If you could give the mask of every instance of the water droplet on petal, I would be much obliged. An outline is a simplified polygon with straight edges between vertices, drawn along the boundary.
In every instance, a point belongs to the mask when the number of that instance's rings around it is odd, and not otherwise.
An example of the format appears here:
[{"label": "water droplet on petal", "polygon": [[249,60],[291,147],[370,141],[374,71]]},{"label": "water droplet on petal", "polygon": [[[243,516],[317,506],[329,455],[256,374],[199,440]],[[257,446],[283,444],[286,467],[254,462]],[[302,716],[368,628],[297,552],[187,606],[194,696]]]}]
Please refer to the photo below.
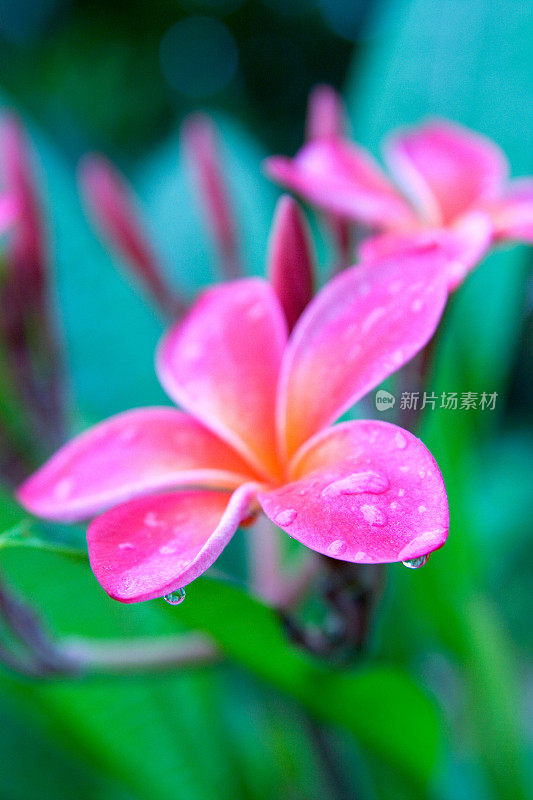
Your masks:
[{"label": "water droplet on petal", "polygon": [[347,548],[347,544],[343,540],[337,539],[332,542],[329,546],[327,550],[328,555],[335,556],[340,555],[345,552]]},{"label": "water droplet on petal", "polygon": [[366,522],[370,523],[372,525],[383,526],[387,523],[387,518],[383,512],[376,507],[372,505],[367,504],[360,507],[361,512]]},{"label": "water droplet on petal", "polygon": [[176,552],[176,547],[169,545],[162,545],[159,549],[160,554],[164,555],[168,555],[173,554]]},{"label": "water droplet on petal", "polygon": [[249,319],[254,320],[259,320],[265,316],[265,308],[261,302],[257,302],[252,305],[248,310],[247,314],[248,314]]},{"label": "water droplet on petal", "polygon": [[418,512],[421,514],[427,511],[426,507],[424,505],[420,505],[418,508]]},{"label": "water droplet on petal", "polygon": [[133,442],[139,436],[139,432],[137,428],[133,426],[124,428],[119,435],[119,441],[125,444],[129,444]]},{"label": "water droplet on petal", "polygon": [[184,588],[180,588],[164,596],[164,600],[171,605],[178,605],[182,603],[185,599],[186,593]]},{"label": "water droplet on petal", "polygon": [[145,516],[143,521],[145,526],[152,527],[156,527],[161,524],[158,516],[154,511],[148,512]]},{"label": "water droplet on petal", "polygon": [[371,311],[365,319],[362,325],[361,331],[363,334],[367,333],[370,328],[381,318],[386,314],[386,309],[383,307],[376,307]]},{"label": "water droplet on petal", "polygon": [[391,357],[393,365],[398,366],[402,365],[405,359],[403,350],[399,349],[393,352]]},{"label": "water droplet on petal", "polygon": [[398,449],[403,450],[406,448],[408,443],[406,438],[401,432],[397,432],[395,435],[395,442]]},{"label": "water droplet on petal", "polygon": [[134,549],[134,545],[130,542],[124,542],[118,544],[118,549],[123,550],[129,550]]},{"label": "water droplet on petal", "polygon": [[426,473],[423,469],[419,471],[419,477],[423,479],[424,477],[425,479]]},{"label": "water droplet on petal", "polygon": [[397,280],[392,282],[389,286],[389,292],[392,294],[397,294],[401,289],[403,285],[402,281]]},{"label": "water droplet on petal", "polygon": [[403,497],[405,494],[405,489],[401,488],[398,491],[398,495],[399,497]]},{"label": "water droplet on petal", "polygon": [[56,499],[62,500],[66,499],[72,491],[73,486],[73,482],[71,478],[62,478],[55,486],[54,491],[54,495]]},{"label": "water droplet on petal", "polygon": [[282,527],[287,526],[293,523],[297,516],[297,511],[294,509],[287,509],[280,512],[275,516],[274,520],[276,524]]},{"label": "water droplet on petal", "polygon": [[418,569],[422,567],[427,563],[429,559],[429,555],[425,555],[423,556],[408,560],[402,562],[404,566],[410,569]]},{"label": "water droplet on petal", "polygon": [[338,497],[342,495],[350,495],[366,493],[376,494],[380,494],[386,491],[389,487],[389,482],[386,476],[376,471],[369,471],[353,473],[326,486],[321,492],[322,496],[331,498]]},{"label": "water droplet on petal", "polygon": [[416,299],[412,304],[411,307],[414,312],[418,312],[422,309],[423,305],[422,301],[420,299]]}]

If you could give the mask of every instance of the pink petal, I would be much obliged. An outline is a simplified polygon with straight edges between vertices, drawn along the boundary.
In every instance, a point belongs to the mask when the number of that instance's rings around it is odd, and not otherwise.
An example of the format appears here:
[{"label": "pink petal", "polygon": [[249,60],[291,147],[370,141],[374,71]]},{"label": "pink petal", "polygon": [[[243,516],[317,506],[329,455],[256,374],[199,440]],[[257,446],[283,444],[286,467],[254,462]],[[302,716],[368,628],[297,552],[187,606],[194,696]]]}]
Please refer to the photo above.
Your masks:
[{"label": "pink petal", "polygon": [[277,205],[269,243],[268,268],[268,276],[281,303],[290,331],[313,296],[313,261],[310,237],[305,220],[296,202],[289,195],[282,196]]},{"label": "pink petal", "polygon": [[450,292],[455,290],[463,281],[468,274],[477,266],[487,253],[492,243],[494,235],[494,227],[489,215],[481,211],[473,211],[459,219],[447,233],[447,236],[443,238],[442,244],[448,254],[450,262],[448,269],[448,288]]},{"label": "pink petal", "polygon": [[235,452],[194,419],[174,409],[162,407],[139,409],[120,414],[95,426],[64,446],[40,469],[19,488],[18,497],[23,506],[40,517],[66,521],[84,519],[135,496],[171,487],[190,485],[232,488],[253,477],[251,469]]},{"label": "pink petal", "polygon": [[524,178],[511,182],[501,201],[497,203],[490,209],[495,228],[496,238],[500,240],[514,240],[533,244],[533,178]]},{"label": "pink petal", "polygon": [[337,139],[343,136],[346,126],[346,113],[342,99],[334,88],[326,84],[319,84],[312,89],[309,96],[306,126],[306,135],[308,140],[323,139]]},{"label": "pink petal", "polygon": [[18,294],[21,301],[27,306],[32,305],[42,312],[45,307],[45,295],[47,272],[46,240],[38,193],[33,175],[33,166],[23,126],[15,115],[8,114],[2,117],[0,129],[0,166],[2,177],[3,189],[14,198],[17,206],[18,217],[17,222],[10,234],[8,249],[8,260],[11,274],[18,285]]},{"label": "pink petal", "polygon": [[333,279],[315,298],[299,321],[291,337],[282,366],[278,403],[279,424],[282,449],[285,442],[289,456],[317,430],[329,425],[364,395],[409,360],[427,343],[439,322],[447,297],[445,280],[447,260],[440,247],[431,247],[426,250],[406,254],[383,261],[379,265],[371,264],[351,268]]},{"label": "pink petal", "polygon": [[172,328],[162,340],[157,357],[157,370],[161,383],[171,397],[236,449],[263,475],[271,477],[279,474],[275,445],[275,397],[281,358],[285,347],[287,334],[283,312],[273,289],[266,281],[254,278],[237,281],[214,288],[205,292],[182,322]]},{"label": "pink petal", "polygon": [[356,421],[341,424],[321,432],[299,450],[291,464],[292,483],[273,491],[259,493],[259,500],[266,514],[289,535],[315,551],[338,559],[359,563],[378,563],[410,560],[427,554],[443,545],[449,532],[448,505],[444,483],[437,465],[427,448],[412,434],[394,425],[377,421]]},{"label": "pink petal", "polygon": [[97,154],[84,156],[80,163],[78,173],[80,189],[90,215],[103,235],[144,283],[156,301],[166,312],[174,311],[172,292],[160,272],[157,260],[148,242],[134,204],[133,193],[123,176],[118,171],[107,159]]},{"label": "pink petal", "polygon": [[384,259],[415,251],[426,246],[439,245],[447,255],[448,290],[453,292],[468,274],[481,260],[491,245],[493,234],[493,225],[488,215],[480,211],[475,211],[460,218],[452,228],[428,228],[408,233],[384,234],[366,239],[359,249],[360,260],[365,263],[377,263]]},{"label": "pink petal", "polygon": [[9,230],[17,219],[19,211],[19,207],[15,195],[5,194],[0,197],[0,235]]},{"label": "pink petal", "polygon": [[320,207],[324,210],[372,225],[400,227],[413,223],[413,215],[407,204],[387,180],[376,163],[367,152],[353,144],[336,139],[318,139],[307,143],[292,160],[277,155],[266,160],[265,167],[268,174],[277,182],[300,195],[307,201]]},{"label": "pink petal", "polygon": [[499,196],[506,180],[508,169],[505,157],[495,143],[463,127],[444,121],[435,121],[395,135],[386,146],[386,156],[391,168],[409,196],[419,209],[428,224],[436,225],[447,224],[476,205]]},{"label": "pink petal", "polygon": [[182,128],[183,145],[191,167],[201,203],[212,238],[219,251],[221,262],[227,278],[236,278],[240,272],[236,226],[218,152],[216,130],[213,121],[206,115],[198,113],[187,118]]},{"label": "pink petal", "polygon": [[114,599],[129,603],[147,600],[163,596],[185,586],[208,569],[218,557],[235,532],[240,522],[248,516],[257,490],[255,483],[241,486],[234,494],[210,491],[189,491],[139,498],[114,508],[93,521],[87,532],[90,563],[96,578],[108,594]]}]

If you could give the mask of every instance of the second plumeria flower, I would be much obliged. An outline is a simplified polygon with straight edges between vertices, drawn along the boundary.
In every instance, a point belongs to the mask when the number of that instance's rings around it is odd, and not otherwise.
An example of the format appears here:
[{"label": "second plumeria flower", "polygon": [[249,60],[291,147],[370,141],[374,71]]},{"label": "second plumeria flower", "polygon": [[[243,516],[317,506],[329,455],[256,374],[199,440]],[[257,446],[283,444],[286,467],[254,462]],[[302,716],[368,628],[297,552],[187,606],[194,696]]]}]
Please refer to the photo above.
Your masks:
[{"label": "second plumeria flower", "polygon": [[380,235],[366,239],[360,252],[363,261],[374,261],[388,255],[404,251],[415,245],[437,242],[448,251],[449,289],[455,289],[495,242],[510,240],[533,243],[533,177],[509,181],[509,167],[504,154],[495,143],[463,127],[445,120],[433,120],[413,128],[397,132],[389,138],[384,149],[385,158],[393,175],[404,194],[384,174],[369,153],[337,132],[315,137],[308,141],[292,159],[276,156],[266,160],[267,171],[277,181],[325,211],[336,214],[341,218],[365,224]]},{"label": "second plumeria flower", "polygon": [[166,407],[131,410],[104,422],[69,443],[19,489],[19,500],[33,513],[53,520],[74,521],[98,515],[88,528],[89,557],[95,576],[111,597],[129,603],[167,595],[189,583],[211,566],[244,519],[261,510],[290,536],[319,553],[358,564],[415,560],[442,546],[448,533],[448,504],[442,476],[431,454],[416,437],[395,425],[373,420],[349,421],[330,427],[345,411],[420,350],[436,330],[447,296],[442,277],[442,254],[436,249],[383,262],[378,269],[364,265],[346,270],[324,288],[306,308],[289,338],[284,310],[271,284],[259,278],[244,279],[206,290],[187,315],[164,336],[157,355],[157,373],[166,391],[187,413]]}]

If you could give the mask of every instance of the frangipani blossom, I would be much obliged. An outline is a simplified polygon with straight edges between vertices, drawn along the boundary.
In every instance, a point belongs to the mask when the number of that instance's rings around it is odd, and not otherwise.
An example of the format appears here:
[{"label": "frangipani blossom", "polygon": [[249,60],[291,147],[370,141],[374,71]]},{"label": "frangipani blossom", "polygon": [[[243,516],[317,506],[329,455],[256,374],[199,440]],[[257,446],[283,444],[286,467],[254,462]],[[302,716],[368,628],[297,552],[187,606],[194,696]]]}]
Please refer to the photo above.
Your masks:
[{"label": "frangipani blossom", "polygon": [[384,261],[378,269],[369,265],[350,268],[328,284],[308,306],[289,337],[283,307],[270,283],[258,278],[243,279],[207,290],[183,320],[171,328],[160,344],[155,365],[162,385],[183,411],[166,407],[131,410],[102,423],[67,444],[19,489],[18,497],[26,508],[44,518],[67,521],[97,516],[87,529],[89,556],[95,576],[110,596],[127,603],[163,596],[186,585],[212,565],[241,522],[261,509],[276,525],[311,549],[338,559],[367,564],[420,558],[444,544],[448,529],[448,505],[442,477],[432,455],[411,433],[383,421],[351,421],[328,427],[349,407],[416,354],[434,333],[447,298],[442,276],[442,252],[434,250]]},{"label": "frangipani blossom", "polygon": [[449,251],[449,289],[455,288],[495,242],[507,240],[533,242],[533,178],[509,181],[507,159],[495,143],[463,127],[444,120],[432,120],[414,128],[394,133],[386,143],[384,155],[393,176],[404,194],[386,177],[375,160],[362,148],[340,136],[315,138],[307,142],[292,159],[276,156],[267,160],[266,168],[271,177],[325,211],[362,223],[381,232],[379,236],[367,239],[360,252],[363,261],[375,261],[385,254],[398,253],[425,242],[437,242]]}]

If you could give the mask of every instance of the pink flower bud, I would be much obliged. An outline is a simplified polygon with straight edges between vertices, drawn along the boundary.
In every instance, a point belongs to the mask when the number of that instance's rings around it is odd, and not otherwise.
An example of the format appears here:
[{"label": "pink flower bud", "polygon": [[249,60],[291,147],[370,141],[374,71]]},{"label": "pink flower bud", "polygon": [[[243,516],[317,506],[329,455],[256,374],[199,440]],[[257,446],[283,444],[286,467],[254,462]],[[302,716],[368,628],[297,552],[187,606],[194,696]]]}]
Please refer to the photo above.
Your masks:
[{"label": "pink flower bud", "polygon": [[186,156],[190,165],[195,185],[208,228],[218,252],[221,266],[226,278],[234,278],[239,276],[241,272],[239,261],[236,226],[218,152],[216,130],[214,124],[210,118],[202,114],[195,114],[185,121],[182,131],[182,140]]},{"label": "pink flower bud", "polygon": [[284,310],[290,331],[312,298],[313,292],[313,260],[311,252],[311,243],[305,220],[296,202],[289,195],[283,195],[279,201],[276,210],[269,244],[268,275]]},{"label": "pink flower bud", "polygon": [[177,309],[182,311],[182,303],[175,298],[162,275],[156,258],[147,240],[140,220],[134,205],[133,192],[123,177],[107,159],[97,154],[85,156],[80,162],[78,174],[81,193],[87,207],[88,213],[103,236],[120,255],[131,269],[142,281],[158,305],[167,313],[174,316]]}]

